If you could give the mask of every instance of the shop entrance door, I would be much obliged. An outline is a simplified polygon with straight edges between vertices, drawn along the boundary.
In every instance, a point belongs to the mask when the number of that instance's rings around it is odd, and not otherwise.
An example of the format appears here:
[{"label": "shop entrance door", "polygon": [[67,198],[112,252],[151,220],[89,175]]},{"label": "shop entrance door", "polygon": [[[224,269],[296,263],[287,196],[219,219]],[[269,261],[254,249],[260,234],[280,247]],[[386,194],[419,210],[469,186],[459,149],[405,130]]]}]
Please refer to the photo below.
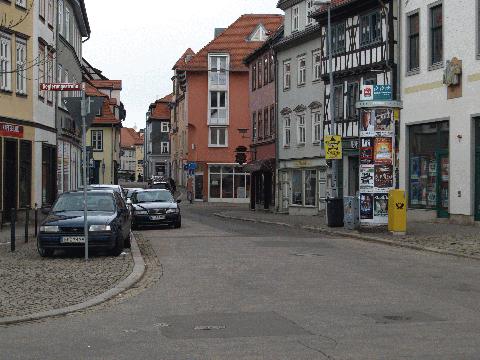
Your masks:
[{"label": "shop entrance door", "polygon": [[202,174],[195,174],[195,200],[203,200],[203,191],[204,179],[204,175]]},{"label": "shop entrance door", "polygon": [[449,156],[448,151],[441,150],[437,152],[437,192],[436,196],[437,202],[437,218],[449,218]]},{"label": "shop entrance door", "polygon": [[5,144],[4,155],[4,182],[3,200],[4,208],[4,219],[10,220],[11,212],[11,208],[17,208],[18,188],[18,141],[10,139],[5,139],[4,144]]}]

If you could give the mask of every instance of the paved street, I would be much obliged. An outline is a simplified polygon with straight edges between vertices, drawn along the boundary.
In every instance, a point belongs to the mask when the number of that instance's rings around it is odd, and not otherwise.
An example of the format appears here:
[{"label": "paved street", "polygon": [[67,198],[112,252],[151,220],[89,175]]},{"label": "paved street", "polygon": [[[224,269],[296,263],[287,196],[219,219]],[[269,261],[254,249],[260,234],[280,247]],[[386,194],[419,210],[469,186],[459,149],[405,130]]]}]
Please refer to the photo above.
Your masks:
[{"label": "paved street", "polygon": [[184,204],[183,228],[139,231],[140,242],[149,241],[157,260],[146,261],[150,265],[144,280],[148,286],[140,284],[122,299],[116,299],[96,309],[66,317],[0,328],[0,358],[17,359],[133,359],[191,360],[210,359],[460,359],[478,359],[480,352],[480,288],[477,280],[480,274],[480,263],[476,261],[391,247],[342,238],[332,238],[297,229],[220,219],[212,213],[226,211],[229,207]]}]

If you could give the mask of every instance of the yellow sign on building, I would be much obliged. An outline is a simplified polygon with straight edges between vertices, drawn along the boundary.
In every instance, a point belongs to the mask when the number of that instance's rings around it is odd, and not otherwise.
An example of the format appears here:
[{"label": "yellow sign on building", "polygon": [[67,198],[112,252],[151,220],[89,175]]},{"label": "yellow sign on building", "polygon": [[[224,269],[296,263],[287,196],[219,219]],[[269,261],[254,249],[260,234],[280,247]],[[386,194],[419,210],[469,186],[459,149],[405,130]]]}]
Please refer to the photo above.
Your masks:
[{"label": "yellow sign on building", "polygon": [[342,159],[342,140],[341,136],[337,135],[326,135],[324,139],[325,139],[325,152],[326,156],[325,156],[327,160],[331,160]]}]

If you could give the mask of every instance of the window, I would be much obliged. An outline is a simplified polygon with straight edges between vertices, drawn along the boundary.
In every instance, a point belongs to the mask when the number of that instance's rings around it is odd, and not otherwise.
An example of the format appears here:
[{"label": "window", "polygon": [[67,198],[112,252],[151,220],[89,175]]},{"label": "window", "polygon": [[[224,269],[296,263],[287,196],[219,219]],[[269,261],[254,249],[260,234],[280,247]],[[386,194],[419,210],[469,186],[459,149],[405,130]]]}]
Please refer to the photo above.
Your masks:
[{"label": "window", "polygon": [[226,98],[228,94],[224,91],[210,91],[210,112],[209,125],[228,125],[227,115]]},{"label": "window", "polygon": [[21,7],[26,8],[26,0],[16,0],[16,5],[20,6]]},{"label": "window", "polygon": [[252,87],[252,91],[256,90],[257,76],[257,69],[256,62],[254,62],[251,69],[251,73]]},{"label": "window", "polygon": [[264,117],[263,115],[264,122],[264,129],[263,134],[264,132],[264,138],[266,139],[270,137],[270,129],[268,111],[268,107],[264,109]]},{"label": "window", "polygon": [[[38,82],[39,88],[40,90],[40,84],[45,83],[45,70],[46,62],[45,47],[44,45],[40,43],[39,45],[38,64]],[[39,90],[39,96],[44,97],[45,97],[45,91],[41,91]]]},{"label": "window", "polygon": [[26,94],[26,85],[27,75],[26,70],[27,56],[26,41],[17,39],[16,48],[16,92],[19,94]]},{"label": "window", "polygon": [[351,119],[356,118],[357,114],[356,103],[359,99],[359,84],[356,82],[352,82],[347,85],[347,118]]},{"label": "window", "polygon": [[430,65],[434,65],[439,64],[443,62],[443,24],[442,5],[437,5],[437,6],[430,8],[430,54],[431,56],[430,61]]},{"label": "window", "polygon": [[332,27],[332,52],[333,54],[337,54],[345,52],[345,48],[346,40],[345,41],[346,34],[345,27],[345,23],[340,23],[333,26]]},{"label": "window", "polygon": [[307,206],[314,206],[316,205],[317,183],[317,171],[315,170],[305,170],[304,173],[305,178],[304,182],[305,186],[305,200],[304,205]]},{"label": "window", "polygon": [[269,72],[269,63],[268,56],[265,56],[263,62],[264,80],[264,85],[267,85],[269,81],[268,82]]},{"label": "window", "polygon": [[246,173],[245,172],[242,167],[227,165],[222,166],[214,165],[209,165],[209,198],[218,199],[245,199],[249,197],[250,189],[250,174]]},{"label": "window", "polygon": [[[54,74],[53,76],[54,68],[54,57],[52,52],[49,52],[48,56],[47,69],[47,81],[48,83],[52,83],[54,80]],[[47,100],[51,103],[53,103],[53,93],[54,92],[50,91],[48,92],[47,93]]]},{"label": "window", "polygon": [[262,111],[259,111],[258,114],[258,140],[262,140],[264,137],[263,117]]},{"label": "window", "polygon": [[306,136],[305,119],[305,115],[303,114],[298,116],[297,131],[297,140],[298,144],[305,144],[306,140]]},{"label": "window", "polygon": [[294,205],[298,205],[302,206],[303,204],[303,174],[302,170],[293,170],[292,173],[292,204]]},{"label": "window", "polygon": [[94,151],[103,151],[103,131],[101,130],[92,130],[91,133],[91,145]]},{"label": "window", "polygon": [[48,23],[49,25],[53,25],[54,12],[53,1],[54,0],[47,0],[48,2],[48,7],[47,12]]},{"label": "window", "polygon": [[[68,70],[65,70],[64,77],[64,83],[69,83],[69,74]],[[67,90],[64,94],[64,97],[68,97],[69,96],[69,92]]]},{"label": "window", "polygon": [[286,90],[290,89],[291,85],[291,66],[290,61],[286,61],[288,62],[284,62],[284,75],[283,79],[284,83],[283,87],[285,91]]},{"label": "window", "polygon": [[312,60],[313,66],[313,80],[315,81],[320,80],[321,76],[321,55],[320,51],[317,51],[313,53],[313,62]]},{"label": "window", "polygon": [[162,122],[161,125],[161,132],[164,133],[168,133],[169,131],[169,123],[165,122]]},{"label": "window", "polygon": [[312,112],[312,135],[312,141],[315,145],[321,142],[321,115],[319,111],[314,111],[316,112]]},{"label": "window", "polygon": [[298,31],[299,29],[299,6],[295,6],[292,10],[292,32]]},{"label": "window", "polygon": [[299,206],[316,206],[317,190],[317,170],[292,170],[292,204]]},{"label": "window", "polygon": [[285,118],[284,116],[284,132],[283,130],[284,140],[283,138],[284,146],[286,147],[290,146],[291,142],[291,121],[290,116],[286,116]]},{"label": "window", "polygon": [[39,5],[39,16],[43,19],[45,19],[46,1],[46,0],[40,0]]},{"label": "window", "polygon": [[272,139],[275,135],[275,131],[276,129],[275,122],[275,107],[273,104],[270,108],[270,132]]},{"label": "window", "polygon": [[[58,83],[62,83],[63,71],[63,69],[62,65],[58,64],[57,69],[57,81]],[[58,93],[57,91],[57,105],[58,107],[62,107],[61,97],[62,93],[60,90]]]},{"label": "window", "polygon": [[344,103],[343,84],[339,85],[334,86],[334,116],[336,120],[343,120],[344,116]]},{"label": "window", "polygon": [[310,17],[314,10],[314,0],[307,0],[306,5],[306,22],[307,26],[308,26],[312,25],[314,20]]},{"label": "window", "polygon": [[262,77],[263,74],[262,69],[262,59],[259,59],[257,65],[257,76],[258,80],[257,87],[260,88],[261,88],[263,84]]},{"label": "window", "polygon": [[272,82],[275,80],[275,58],[273,54],[273,52],[270,56],[269,67],[269,81]]},{"label": "window", "polygon": [[11,91],[11,42],[10,37],[3,33],[0,33],[0,90]]},{"label": "window", "polygon": [[59,0],[58,5],[58,29],[59,33],[63,35],[64,33],[64,5],[63,0]]},{"label": "window", "polygon": [[381,41],[382,37],[381,20],[381,16],[379,11],[377,11],[361,17],[360,26],[360,31],[361,29],[360,36],[361,46],[367,46],[375,43]]},{"label": "window", "polygon": [[164,154],[169,154],[169,144],[170,146],[169,142],[161,142],[161,153]]},{"label": "window", "polygon": [[67,7],[65,10],[65,39],[69,42],[71,42],[70,35],[70,11]]},{"label": "window", "polygon": [[256,118],[257,114],[255,111],[252,115],[252,139],[254,143],[257,139],[257,122]]},{"label": "window", "polygon": [[304,85],[306,82],[306,61],[305,57],[303,57],[298,59],[298,85]]},{"label": "window", "polygon": [[218,86],[227,84],[227,67],[228,59],[226,55],[212,55],[209,57],[210,73],[210,84]]},{"label": "window", "polygon": [[407,48],[408,46],[407,52],[408,50],[407,69],[409,71],[414,71],[419,69],[419,60],[420,56],[419,47],[420,43],[419,36],[419,14],[417,13],[409,16],[408,19],[408,43]]},{"label": "window", "polygon": [[227,128],[225,127],[210,127],[209,130],[210,134],[209,139],[209,146],[212,147],[227,147],[228,145],[228,135]]}]

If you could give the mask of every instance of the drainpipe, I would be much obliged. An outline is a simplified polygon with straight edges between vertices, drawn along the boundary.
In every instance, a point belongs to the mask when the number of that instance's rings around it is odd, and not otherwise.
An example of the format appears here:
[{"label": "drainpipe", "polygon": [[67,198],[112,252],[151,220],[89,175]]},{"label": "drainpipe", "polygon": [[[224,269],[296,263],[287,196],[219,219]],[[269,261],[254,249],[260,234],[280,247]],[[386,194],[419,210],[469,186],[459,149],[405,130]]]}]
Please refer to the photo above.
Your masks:
[{"label": "drainpipe", "polygon": [[278,74],[279,64],[276,52],[275,53],[275,125],[276,123],[275,130],[275,162],[276,166],[275,173],[275,195],[276,199],[275,206],[276,212],[280,212],[280,206],[281,198],[280,200],[281,192],[279,186],[280,186],[279,171],[280,164],[279,153],[280,140],[279,137],[279,118],[278,113],[279,115],[278,99],[279,95],[278,94],[279,78]]},{"label": "drainpipe", "polygon": [[111,170],[110,183],[113,184],[114,184],[114,162],[113,158],[114,154],[114,148],[115,142],[113,141],[117,139],[116,138],[114,131],[114,126],[112,123],[111,127],[112,131],[111,138],[112,138],[111,149]]}]

